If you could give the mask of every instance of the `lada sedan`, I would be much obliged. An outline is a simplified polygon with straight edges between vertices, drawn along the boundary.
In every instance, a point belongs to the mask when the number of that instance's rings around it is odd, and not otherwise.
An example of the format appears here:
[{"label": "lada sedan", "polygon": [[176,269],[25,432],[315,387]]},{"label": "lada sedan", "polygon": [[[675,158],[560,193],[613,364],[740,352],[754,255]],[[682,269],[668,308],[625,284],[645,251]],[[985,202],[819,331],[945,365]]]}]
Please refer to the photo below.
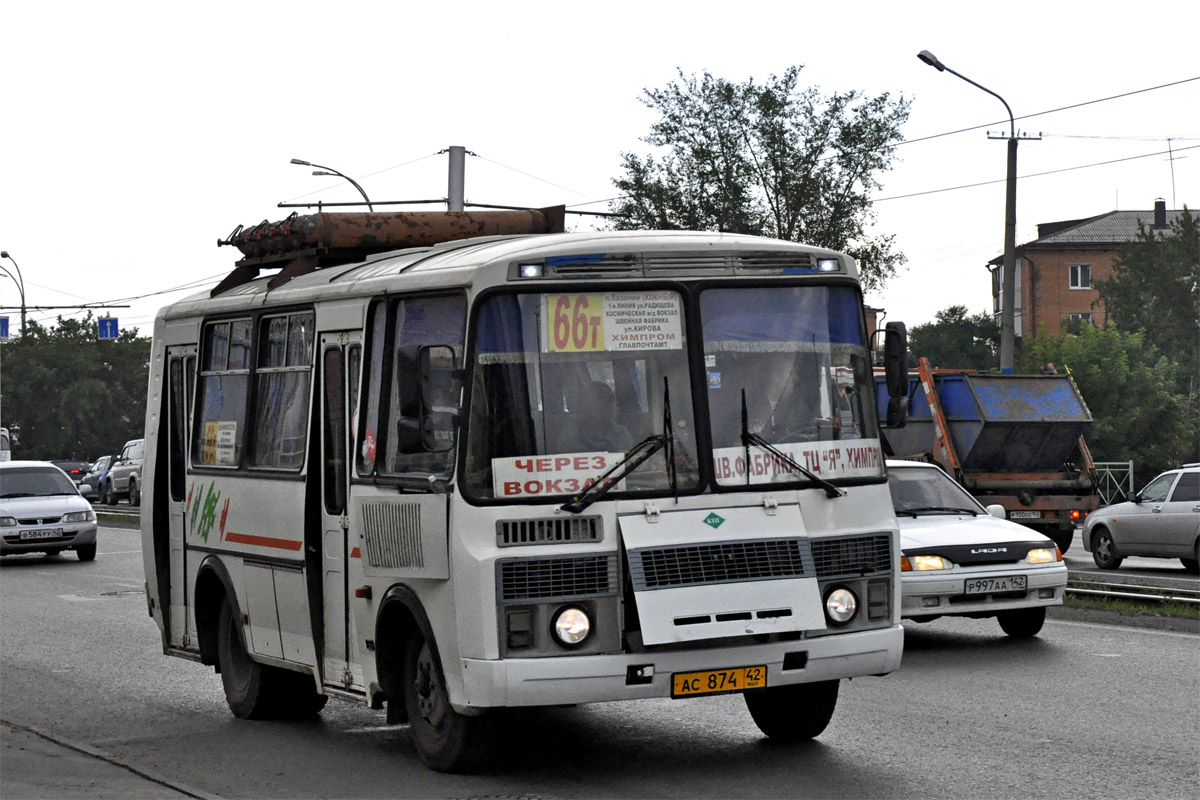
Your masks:
[{"label": "lada sedan", "polygon": [[1085,549],[1091,551],[1096,565],[1103,569],[1117,569],[1126,556],[1178,558],[1188,572],[1200,575],[1200,462],[1167,471],[1158,476],[1139,492],[1130,496],[1123,502],[1101,508],[1091,514],[1085,524],[1082,538]]},{"label": "lada sedan", "polygon": [[902,617],[924,623],[942,616],[995,617],[1006,634],[1017,639],[1035,636],[1043,626],[1047,607],[1062,604],[1068,573],[1055,542],[1027,527],[1007,521],[1001,505],[985,508],[936,465],[906,461],[888,461],[889,486],[899,526],[902,552],[901,565]]},{"label": "lada sedan", "polygon": [[48,462],[24,461],[0,462],[0,556],[41,551],[53,555],[65,550],[74,550],[81,561],[92,561],[96,556],[97,518],[90,504],[80,494],[73,481],[59,468]]}]

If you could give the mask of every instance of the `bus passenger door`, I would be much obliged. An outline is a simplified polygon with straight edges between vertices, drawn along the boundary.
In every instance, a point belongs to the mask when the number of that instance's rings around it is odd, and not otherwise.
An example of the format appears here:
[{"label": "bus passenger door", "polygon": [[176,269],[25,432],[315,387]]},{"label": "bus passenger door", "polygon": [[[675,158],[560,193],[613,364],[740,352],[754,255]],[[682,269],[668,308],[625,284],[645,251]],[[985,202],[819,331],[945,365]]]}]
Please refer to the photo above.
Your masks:
[{"label": "bus passenger door", "polygon": [[352,554],[352,544],[349,540],[347,500],[350,474],[349,463],[352,422],[356,415],[361,353],[360,333],[322,333],[320,347],[322,429],[321,454],[323,612],[325,648],[322,669],[325,683],[346,689],[363,686],[362,672],[353,670],[348,654],[352,631],[348,611],[349,587],[347,565]]},{"label": "bus passenger door", "polygon": [[195,646],[195,625],[189,621],[188,582],[185,544],[187,517],[187,476],[189,435],[195,380],[197,347],[193,346],[167,347],[167,408],[169,495],[169,566],[170,580],[169,641],[173,646],[191,648]]}]

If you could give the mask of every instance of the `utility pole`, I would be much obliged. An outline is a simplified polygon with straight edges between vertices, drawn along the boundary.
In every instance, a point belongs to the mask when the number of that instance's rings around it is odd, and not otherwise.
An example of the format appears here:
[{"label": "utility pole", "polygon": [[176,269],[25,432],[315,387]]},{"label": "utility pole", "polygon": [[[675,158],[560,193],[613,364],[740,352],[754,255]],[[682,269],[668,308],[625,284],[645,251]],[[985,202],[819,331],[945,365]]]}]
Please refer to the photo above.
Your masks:
[{"label": "utility pole", "polygon": [[465,157],[466,151],[463,146],[450,146],[448,149],[449,157],[448,182],[448,212],[460,212],[464,210],[465,196],[464,192],[465,180]]}]

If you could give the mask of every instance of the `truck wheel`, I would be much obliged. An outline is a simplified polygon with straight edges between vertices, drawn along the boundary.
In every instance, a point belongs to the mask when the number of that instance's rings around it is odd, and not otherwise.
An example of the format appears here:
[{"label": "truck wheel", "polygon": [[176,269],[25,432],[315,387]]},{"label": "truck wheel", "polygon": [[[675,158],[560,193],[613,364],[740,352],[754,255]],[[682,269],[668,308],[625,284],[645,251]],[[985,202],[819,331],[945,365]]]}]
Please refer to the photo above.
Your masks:
[{"label": "truck wheel", "polygon": [[1074,537],[1074,526],[1059,526],[1047,534],[1055,543],[1063,554],[1067,552],[1073,541]]},{"label": "truck wheel", "polygon": [[1100,527],[1093,533],[1092,552],[1094,561],[1100,569],[1118,569],[1124,558],[1118,555],[1110,532],[1106,528]]},{"label": "truck wheel", "polygon": [[132,478],[131,477],[129,484],[128,497],[130,506],[136,507],[140,505],[140,492],[137,480]]},{"label": "truck wheel", "polygon": [[451,707],[441,667],[430,646],[422,635],[414,633],[406,644],[403,675],[403,692],[412,734],[417,751],[423,762],[436,771],[453,773],[475,771],[485,764],[490,754],[490,737],[486,717],[469,717],[458,713]]},{"label": "truck wheel", "polygon": [[1043,626],[1046,614],[1045,606],[1033,608],[1019,609],[1001,612],[997,615],[1000,626],[1007,635],[1014,638],[1030,638],[1037,635]]},{"label": "truck wheel", "polygon": [[832,717],[836,705],[840,681],[834,680],[749,691],[744,694],[745,703],[755,723],[766,736],[783,741],[797,742],[811,739],[819,735],[826,728]]}]

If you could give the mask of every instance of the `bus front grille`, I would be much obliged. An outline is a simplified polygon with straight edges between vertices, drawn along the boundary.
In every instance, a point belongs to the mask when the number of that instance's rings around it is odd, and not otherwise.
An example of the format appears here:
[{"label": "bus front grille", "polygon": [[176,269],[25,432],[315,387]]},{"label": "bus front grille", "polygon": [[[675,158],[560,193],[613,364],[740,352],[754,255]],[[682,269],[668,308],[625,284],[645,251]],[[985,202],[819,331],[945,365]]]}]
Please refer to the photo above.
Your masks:
[{"label": "bus front grille", "polygon": [[734,541],[633,550],[629,552],[630,574],[635,590],[648,590],[693,585],[753,581],[814,576],[814,568],[808,542],[804,539],[769,539],[749,541]]},{"label": "bus front grille", "polygon": [[811,540],[811,546],[818,577],[825,579],[838,577],[880,574],[890,572],[892,564],[891,537],[885,533],[867,535],[834,537]]},{"label": "bus front grille", "polygon": [[500,600],[506,602],[515,601],[557,599],[610,596],[617,593],[617,557],[614,553],[577,556],[518,559],[502,559],[496,562],[497,576],[497,590]]}]

